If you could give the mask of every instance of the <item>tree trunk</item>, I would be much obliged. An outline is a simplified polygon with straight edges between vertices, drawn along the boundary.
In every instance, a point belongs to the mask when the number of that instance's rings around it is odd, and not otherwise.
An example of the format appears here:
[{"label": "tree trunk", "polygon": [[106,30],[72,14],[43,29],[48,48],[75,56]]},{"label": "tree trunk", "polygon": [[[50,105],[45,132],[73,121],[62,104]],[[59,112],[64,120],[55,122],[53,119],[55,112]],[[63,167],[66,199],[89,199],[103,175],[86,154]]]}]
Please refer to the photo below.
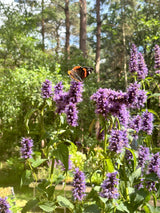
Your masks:
[{"label": "tree trunk", "polygon": [[100,12],[100,0],[96,0],[96,9],[97,25],[97,33],[96,37],[97,36],[96,51],[96,68],[97,78],[97,82],[101,81],[100,80],[100,49],[101,43],[100,45],[101,33],[101,27]]},{"label": "tree trunk", "polygon": [[[97,31],[96,38],[97,36],[96,49],[96,70],[97,78],[97,82],[100,82],[100,53],[101,41],[100,43],[101,35],[101,27],[100,12],[100,0],[96,0],[96,11],[97,27]],[[96,134],[98,138],[100,127],[99,119],[98,119],[95,126],[96,128]]]},{"label": "tree trunk", "polygon": [[41,22],[42,28],[41,32],[42,36],[42,51],[44,52],[45,47],[44,40],[44,32],[45,34],[44,25],[44,0],[42,0],[41,4],[42,10],[42,18]]},{"label": "tree trunk", "polygon": [[80,6],[80,51],[81,49],[85,58],[87,55],[86,44],[86,40],[87,36],[86,29],[87,25],[86,20],[86,11],[87,9],[86,4],[86,0],[79,0]]},{"label": "tree trunk", "polygon": [[127,77],[127,67],[126,52],[126,40],[125,25],[125,13],[124,15],[125,11],[125,2],[121,2],[121,6],[122,18],[122,30],[123,46],[123,66],[125,81],[125,86],[127,89],[127,80],[128,82]]},{"label": "tree trunk", "polygon": [[66,30],[66,34],[65,49],[67,57],[67,59],[69,59],[70,49],[70,42],[69,44],[70,36],[70,29],[69,14],[69,0],[65,0],[65,13],[66,21],[65,19]]}]

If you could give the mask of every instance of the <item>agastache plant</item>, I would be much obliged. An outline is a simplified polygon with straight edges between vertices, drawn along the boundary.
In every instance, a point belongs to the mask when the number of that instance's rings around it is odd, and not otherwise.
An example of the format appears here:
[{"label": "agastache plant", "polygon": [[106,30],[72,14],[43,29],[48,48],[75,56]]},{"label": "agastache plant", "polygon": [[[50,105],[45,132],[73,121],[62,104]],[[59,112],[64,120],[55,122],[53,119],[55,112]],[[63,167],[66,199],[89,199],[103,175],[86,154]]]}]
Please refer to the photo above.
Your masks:
[{"label": "agastache plant", "polygon": [[153,114],[147,111],[146,111],[142,113],[142,130],[148,134],[149,135],[151,135],[153,130]]},{"label": "agastache plant", "polygon": [[52,89],[52,85],[51,80],[50,82],[47,78],[42,84],[41,92],[42,98],[46,99],[52,97],[53,92]]},{"label": "agastache plant", "polygon": [[10,206],[8,202],[7,201],[7,197],[3,199],[3,198],[0,197],[0,213],[11,213],[10,208]]},{"label": "agastache plant", "polygon": [[156,44],[154,49],[155,53],[155,63],[154,68],[156,69],[155,73],[158,74],[160,74],[160,49],[159,45]]},{"label": "agastache plant", "polygon": [[26,159],[28,159],[32,157],[32,150],[33,144],[33,140],[29,138],[25,138],[23,137],[21,141],[21,151],[20,149],[21,154],[21,158]]},{"label": "agastache plant", "polygon": [[112,152],[113,151],[117,153],[120,153],[124,147],[128,147],[128,139],[126,130],[112,130],[111,133],[111,137],[109,139],[109,148]]},{"label": "agastache plant", "polygon": [[113,198],[116,199],[120,196],[119,195],[117,187],[118,183],[118,179],[116,177],[118,173],[119,172],[114,172],[112,173],[108,173],[106,176],[106,178],[101,185],[101,189],[102,189],[100,193],[100,196],[104,198],[113,199]]},{"label": "agastache plant", "polygon": [[54,95],[53,100],[55,101],[57,109],[56,110],[57,113],[62,114],[60,113],[65,113],[67,116],[67,121],[69,125],[74,126],[74,127],[78,125],[77,120],[78,120],[78,116],[77,103],[81,102],[82,100],[82,89],[83,85],[81,82],[77,82],[73,81],[71,83],[70,90],[67,92],[63,92],[63,87],[62,82],[58,83],[54,88]]},{"label": "agastache plant", "polygon": [[82,201],[86,194],[85,195],[86,187],[85,176],[83,172],[78,169],[80,168],[75,168],[74,176],[73,185],[73,190],[72,190],[74,201]]}]

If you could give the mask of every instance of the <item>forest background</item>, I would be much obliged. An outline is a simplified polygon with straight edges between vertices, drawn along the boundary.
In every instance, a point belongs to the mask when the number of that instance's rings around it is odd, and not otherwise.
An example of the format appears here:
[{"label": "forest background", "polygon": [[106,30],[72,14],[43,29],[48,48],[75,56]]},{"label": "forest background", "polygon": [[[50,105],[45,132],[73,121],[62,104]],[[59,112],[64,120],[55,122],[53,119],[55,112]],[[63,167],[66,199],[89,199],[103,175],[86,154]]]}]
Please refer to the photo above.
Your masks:
[{"label": "forest background", "polygon": [[[0,27],[0,103],[0,161],[9,163],[17,176],[21,166],[19,162],[21,141],[22,137],[31,137],[34,142],[34,151],[43,158],[45,154],[45,145],[51,141],[56,145],[57,140],[64,142],[66,146],[71,142],[76,145],[79,144],[77,149],[86,154],[88,150],[102,145],[102,141],[98,139],[99,126],[99,122],[95,114],[94,104],[89,98],[100,88],[109,88],[113,90],[121,90],[125,92],[130,83],[134,83],[134,80],[129,72],[129,63],[132,44],[137,46],[138,51],[142,53],[148,68],[148,78],[141,82],[147,91],[147,96],[151,95],[147,101],[146,106],[154,115],[154,129],[152,135],[148,135],[145,143],[150,147],[159,147],[160,142],[159,127],[160,102],[159,97],[159,84],[157,79],[151,80],[155,73],[154,64],[154,48],[156,44],[160,45],[160,2],[155,0],[139,1],[133,0],[113,1],[99,0],[91,1],[81,0],[77,1],[73,0],[45,0],[37,1],[25,0],[27,1],[16,0],[12,5],[0,2],[0,14],[1,18]],[[68,126],[65,120],[65,115],[61,116],[57,119],[55,111],[55,107],[51,99],[43,100],[41,93],[42,84],[46,79],[51,80],[53,87],[62,80],[65,91],[69,90],[71,80],[67,72],[77,65],[93,67],[95,71],[87,77],[83,83],[83,102],[78,103],[79,117],[77,127]]]}]

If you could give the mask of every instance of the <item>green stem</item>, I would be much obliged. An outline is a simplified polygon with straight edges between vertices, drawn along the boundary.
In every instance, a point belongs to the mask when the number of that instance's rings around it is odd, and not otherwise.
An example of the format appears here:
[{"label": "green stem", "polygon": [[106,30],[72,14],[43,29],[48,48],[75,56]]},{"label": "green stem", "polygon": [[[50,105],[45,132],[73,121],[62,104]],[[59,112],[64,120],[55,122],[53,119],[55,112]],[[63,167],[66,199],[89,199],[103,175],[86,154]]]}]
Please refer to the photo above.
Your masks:
[{"label": "green stem", "polygon": [[29,161],[28,162],[28,163],[33,175],[36,182],[37,184],[37,176],[32,167]]},{"label": "green stem", "polygon": [[[105,132],[105,137],[103,145],[104,152],[106,155],[106,151],[107,137],[107,132],[106,125],[104,130]],[[106,166],[106,162],[104,157],[103,164],[103,178],[105,178]]]},{"label": "green stem", "polygon": [[55,158],[53,158],[52,161],[50,175],[50,180],[51,186],[53,182],[53,178],[54,166]]}]

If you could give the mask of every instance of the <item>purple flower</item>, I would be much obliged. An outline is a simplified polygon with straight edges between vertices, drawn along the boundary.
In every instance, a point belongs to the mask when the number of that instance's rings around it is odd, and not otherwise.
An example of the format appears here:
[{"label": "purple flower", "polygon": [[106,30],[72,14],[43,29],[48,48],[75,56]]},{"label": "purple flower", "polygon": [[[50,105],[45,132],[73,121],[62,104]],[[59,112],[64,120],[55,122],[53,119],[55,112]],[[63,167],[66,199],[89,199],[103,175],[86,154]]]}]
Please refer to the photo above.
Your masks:
[{"label": "purple flower", "polygon": [[138,71],[138,53],[137,48],[135,44],[132,44],[130,57],[129,70],[131,73],[137,73]]},{"label": "purple flower", "polygon": [[60,82],[55,86],[54,87],[54,95],[59,95],[63,93],[63,87],[62,82]]},{"label": "purple flower", "polygon": [[144,102],[145,103],[147,99],[146,92],[144,90],[140,90],[140,83],[139,85],[136,81],[135,83],[131,84],[130,85],[127,89],[127,93],[128,97],[127,99],[128,103],[127,105],[130,107],[136,109],[134,108],[138,108],[139,110],[139,108],[144,106]]},{"label": "purple flower", "polygon": [[112,152],[113,151],[117,153],[120,153],[121,152],[123,148],[128,146],[128,139],[126,130],[112,130],[111,133],[111,137],[109,139],[109,148]]},{"label": "purple flower", "polygon": [[26,159],[31,158],[33,144],[33,140],[32,139],[26,138],[23,137],[21,141],[21,158]]},{"label": "purple flower", "polygon": [[101,115],[106,118],[109,114],[112,114],[114,116],[118,116],[120,112],[120,110],[122,106],[126,101],[126,93],[121,92],[123,91],[117,91],[119,92],[109,89],[104,89],[100,88],[98,91],[91,96],[91,100],[95,101],[96,103],[96,111],[94,111],[98,114],[102,114]]},{"label": "purple flower", "polygon": [[119,195],[118,190],[116,187],[118,183],[118,178],[117,180],[116,175],[119,173],[117,172],[112,172],[114,173],[109,173],[105,176],[107,177],[103,182],[101,185],[102,191],[100,192],[100,196],[104,198],[112,199],[114,199],[112,198],[117,199]]},{"label": "purple flower", "polygon": [[3,199],[3,198],[0,197],[0,212],[3,213],[11,213],[10,209],[9,211],[10,206],[8,202],[6,201],[7,199],[7,197]]},{"label": "purple flower", "polygon": [[130,128],[134,129],[136,132],[137,133],[141,130],[142,124],[142,119],[140,115],[136,115],[138,116],[134,116],[130,121],[130,125],[129,123]]},{"label": "purple flower", "polygon": [[153,173],[152,172],[157,174],[157,175],[160,179],[160,156],[159,152],[155,154],[154,154],[151,159],[149,164],[148,169],[149,173]]},{"label": "purple flower", "polygon": [[75,168],[74,177],[73,183],[73,187],[74,187],[72,191],[75,202],[76,200],[81,201],[82,201],[84,196],[86,195],[85,193],[86,187],[85,176],[83,172],[78,169],[80,168]]},{"label": "purple flower", "polygon": [[148,159],[149,161],[150,151],[149,153],[149,148],[147,147],[140,146],[138,150],[138,167],[141,167],[142,171],[143,171],[146,165],[147,161]]},{"label": "purple flower", "polygon": [[[146,184],[146,188],[150,191],[157,191],[156,186],[156,182],[152,181],[147,181]],[[142,186],[142,188],[143,188],[143,187]]]},{"label": "purple flower", "polygon": [[75,104],[71,102],[66,106],[65,111],[65,112],[67,116],[67,121],[69,125],[74,126],[74,127],[78,125],[77,121],[78,119],[78,110],[76,108],[76,104]]},{"label": "purple flower", "polygon": [[50,98],[52,95],[53,94],[52,89],[52,85],[51,80],[50,82],[47,78],[45,81],[45,82],[42,83],[41,93],[43,98]]},{"label": "purple flower", "polygon": [[119,112],[118,116],[120,123],[121,124],[125,127],[127,127],[129,122],[130,114],[130,113],[127,108],[125,104],[123,104],[120,109]]},{"label": "purple flower", "polygon": [[62,82],[60,82],[53,88],[55,88],[53,100],[56,102],[56,108],[57,106],[56,112],[60,114],[62,113],[66,113],[67,117],[67,121],[70,125],[75,126],[79,125],[78,124],[77,122],[78,118],[78,112],[76,108],[76,104],[81,101],[82,101],[82,88],[83,84],[80,82],[76,82],[72,81],[71,84],[69,92],[63,92],[63,87]]},{"label": "purple flower", "polygon": [[155,69],[159,69],[160,67],[160,47],[156,44],[154,49],[155,51],[155,63],[154,67]]},{"label": "purple flower", "polygon": [[56,106],[57,106],[56,112],[60,114],[65,112],[65,109],[66,107],[69,103],[68,97],[68,93],[67,92],[63,92],[65,93],[62,93],[54,95],[53,101],[54,100],[56,102]]},{"label": "purple flower", "polygon": [[125,156],[126,160],[130,163],[131,163],[131,159],[133,159],[133,157],[132,153],[128,150],[126,148]]},{"label": "purple flower", "polygon": [[80,82],[72,81],[71,84],[70,89],[68,94],[69,100],[69,102],[76,103],[81,102],[82,100],[82,88],[83,84]]},{"label": "purple flower", "polygon": [[148,69],[146,65],[142,54],[140,53],[138,53],[138,70],[137,74],[139,79],[145,79],[145,78],[148,74]]},{"label": "purple flower", "polygon": [[149,135],[151,135],[153,130],[153,114],[147,111],[146,111],[142,113],[142,130],[144,131]]}]

